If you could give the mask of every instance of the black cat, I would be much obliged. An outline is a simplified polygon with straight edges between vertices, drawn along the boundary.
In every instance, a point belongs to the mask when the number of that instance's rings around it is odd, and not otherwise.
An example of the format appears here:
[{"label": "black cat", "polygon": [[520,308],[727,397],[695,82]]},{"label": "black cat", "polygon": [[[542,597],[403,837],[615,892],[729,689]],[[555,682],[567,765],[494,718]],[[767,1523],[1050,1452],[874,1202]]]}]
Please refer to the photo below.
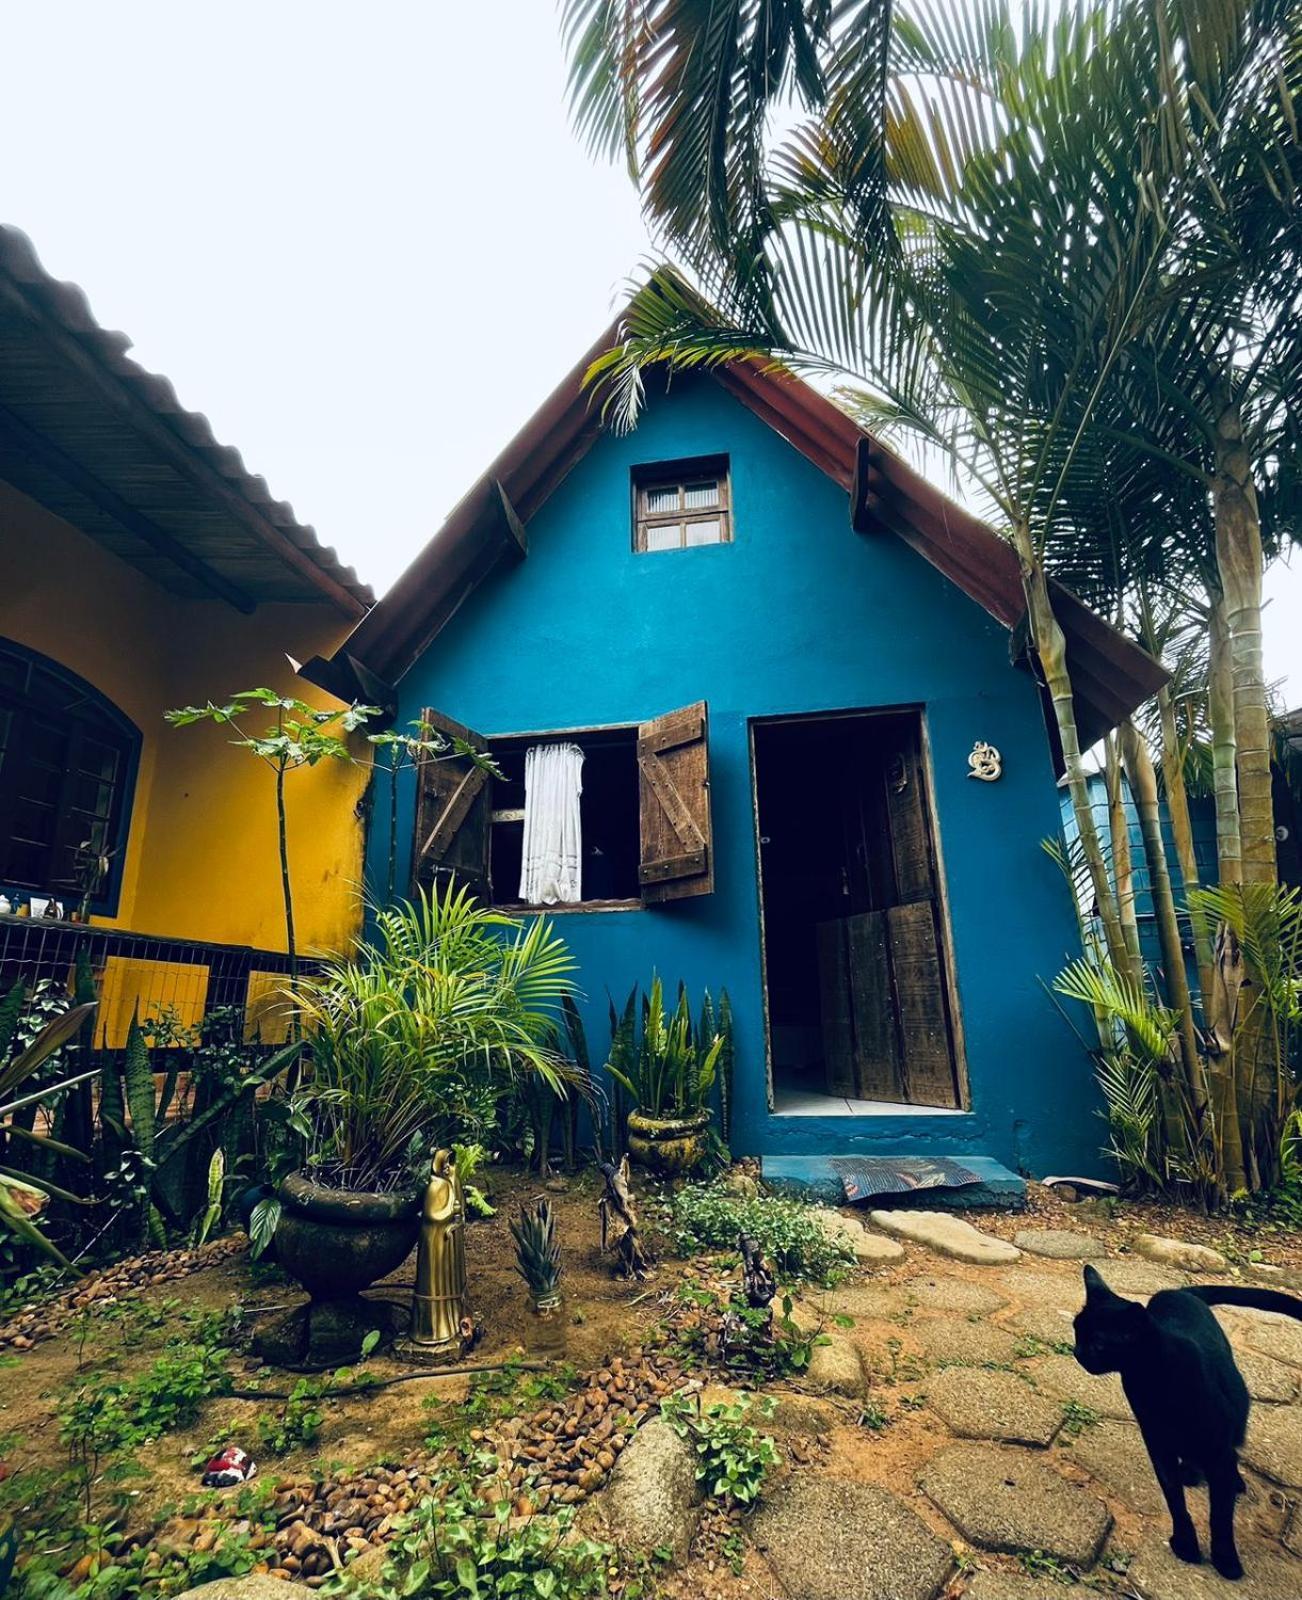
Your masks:
[{"label": "black cat", "polygon": [[1302,1319],[1302,1300],[1271,1291],[1242,1287],[1205,1286],[1159,1291],[1146,1306],[1113,1293],[1093,1266],[1084,1267],[1086,1303],[1075,1319],[1075,1357],[1090,1374],[1119,1373],[1172,1518],[1171,1550],[1183,1561],[1197,1564],[1201,1558],[1197,1536],[1185,1503],[1184,1486],[1206,1480],[1209,1492],[1212,1563],[1223,1577],[1236,1580],[1244,1574],[1234,1540],[1235,1498],[1245,1487],[1238,1469],[1237,1452],[1244,1438],[1251,1400],[1225,1335],[1209,1308],[1215,1304],[1240,1305]]}]

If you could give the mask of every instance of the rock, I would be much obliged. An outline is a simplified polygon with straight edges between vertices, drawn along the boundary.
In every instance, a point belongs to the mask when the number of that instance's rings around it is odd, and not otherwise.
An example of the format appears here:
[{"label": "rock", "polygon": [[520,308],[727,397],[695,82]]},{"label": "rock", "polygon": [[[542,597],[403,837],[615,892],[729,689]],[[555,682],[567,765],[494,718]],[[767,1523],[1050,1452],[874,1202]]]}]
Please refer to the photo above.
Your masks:
[{"label": "rock", "polygon": [[1268,1356],[1242,1351],[1236,1352],[1235,1359],[1252,1398],[1256,1401],[1270,1403],[1289,1403],[1297,1397],[1299,1377],[1297,1370]]},{"label": "rock", "polygon": [[1091,1410],[1100,1416],[1128,1421],[1134,1418],[1117,1374],[1095,1376],[1085,1371],[1072,1356],[1056,1355],[1044,1358],[1033,1370],[1036,1381],[1047,1391],[1062,1401],[1072,1401]]},{"label": "rock", "polygon": [[1104,1505],[1092,1492],[1068,1482],[1028,1452],[965,1443],[940,1452],[919,1475],[919,1486],[970,1543],[999,1552],[1039,1551],[1064,1562],[1089,1567],[1097,1558],[1113,1520]]},{"label": "rock", "polygon": [[963,1592],[962,1600],[1100,1600],[1101,1590],[1069,1582],[1062,1583],[1055,1577],[1032,1577],[1002,1572],[983,1571],[976,1574]]},{"label": "rock", "polygon": [[973,1284],[961,1278],[928,1276],[911,1279],[899,1288],[907,1308],[971,1315],[989,1315],[1007,1303],[997,1292],[983,1284]]},{"label": "rock", "polygon": [[1059,1273],[1027,1267],[1014,1270],[1002,1275],[1002,1280],[1027,1309],[1048,1309],[1064,1312],[1071,1318],[1083,1307],[1085,1296],[1081,1272]]},{"label": "rock", "polygon": [[919,1320],[910,1331],[929,1359],[939,1365],[1006,1365],[1014,1359],[1017,1341],[1007,1330],[984,1320],[973,1321],[951,1317]]},{"label": "rock", "polygon": [[1060,1260],[1090,1260],[1102,1258],[1106,1253],[1102,1244],[1090,1235],[1063,1229],[1025,1229],[1016,1233],[1014,1242],[1019,1249],[1034,1255]]},{"label": "rock", "polygon": [[835,1331],[823,1335],[829,1342],[815,1346],[806,1372],[811,1382],[838,1393],[854,1397],[862,1395],[865,1385],[862,1357],[858,1348],[845,1334]]},{"label": "rock", "polygon": [[1012,1325],[1019,1333],[1029,1336],[1051,1349],[1064,1345],[1070,1347],[1074,1346],[1073,1316],[1071,1312],[1047,1307],[1039,1307],[1020,1312],[1013,1318]]},{"label": "rock", "polygon": [[1302,1323],[1274,1313],[1253,1313],[1249,1318],[1240,1320],[1244,1342],[1255,1352],[1295,1366],[1302,1366]]},{"label": "rock", "polygon": [[760,1192],[760,1185],[756,1178],[742,1167],[732,1167],[723,1179],[723,1188],[728,1193],[746,1200],[758,1199]]},{"label": "rock", "polygon": [[1134,1511],[1144,1516],[1161,1517],[1164,1512],[1164,1501],[1137,1425],[1107,1419],[1084,1429],[1073,1439],[1059,1441],[1070,1459],[1081,1466]]},{"label": "rock", "polygon": [[994,1236],[983,1233],[962,1218],[943,1212],[903,1210],[874,1210],[869,1213],[869,1222],[881,1232],[921,1244],[944,1256],[973,1265],[991,1266],[1008,1264],[1020,1259],[1020,1252],[1012,1245]]},{"label": "rock", "polygon": [[903,1246],[881,1234],[868,1231],[858,1219],[849,1218],[827,1207],[814,1207],[810,1214],[832,1244],[848,1248],[860,1263],[875,1264],[888,1264],[902,1259],[905,1253]]},{"label": "rock", "polygon": [[831,1406],[818,1400],[802,1396],[783,1394],[776,1397],[772,1417],[763,1425],[776,1433],[797,1434],[822,1437],[830,1432],[836,1421],[836,1414]]},{"label": "rock", "polygon": [[962,1437],[1046,1447],[1052,1440],[1063,1423],[1063,1406],[1040,1394],[1016,1374],[998,1370],[989,1371],[948,1368],[929,1380],[926,1392],[928,1404],[953,1432]]},{"label": "rock", "polygon": [[1204,1245],[1141,1232],[1132,1238],[1131,1244],[1139,1254],[1156,1263],[1191,1273],[1225,1273],[1230,1263],[1221,1252]]},{"label": "rock", "polygon": [[649,1550],[668,1548],[677,1560],[685,1559],[699,1522],[701,1494],[696,1475],[696,1454],[664,1418],[655,1418],[641,1427],[621,1454],[607,1486],[596,1501],[609,1526],[617,1532],[621,1544]]},{"label": "rock", "polygon": [[791,1600],[934,1600],[954,1567],[950,1548],[895,1496],[885,1489],[804,1473],[791,1478],[762,1503],[751,1526],[754,1539]]},{"label": "rock", "polygon": [[1246,1438],[1241,1451],[1241,1459],[1249,1466],[1271,1480],[1287,1488],[1302,1488],[1302,1410],[1292,1407],[1255,1408],[1250,1415]]},{"label": "rock", "polygon": [[1141,1261],[1108,1260],[1096,1264],[1105,1281],[1116,1293],[1145,1301],[1159,1290],[1186,1286],[1189,1280],[1185,1273],[1167,1269]]},{"label": "rock", "polygon": [[226,1577],[211,1581],[184,1592],[180,1600],[286,1600],[286,1588],[284,1582],[262,1574],[250,1574],[242,1577]]},{"label": "rock", "polygon": [[1302,1569],[1297,1561],[1290,1560],[1254,1540],[1247,1539],[1239,1528],[1239,1550],[1246,1571],[1244,1579],[1231,1582],[1220,1577],[1209,1563],[1193,1566],[1176,1558],[1160,1535],[1145,1542],[1127,1571],[1127,1581],[1146,1600],[1295,1600],[1302,1591]]}]

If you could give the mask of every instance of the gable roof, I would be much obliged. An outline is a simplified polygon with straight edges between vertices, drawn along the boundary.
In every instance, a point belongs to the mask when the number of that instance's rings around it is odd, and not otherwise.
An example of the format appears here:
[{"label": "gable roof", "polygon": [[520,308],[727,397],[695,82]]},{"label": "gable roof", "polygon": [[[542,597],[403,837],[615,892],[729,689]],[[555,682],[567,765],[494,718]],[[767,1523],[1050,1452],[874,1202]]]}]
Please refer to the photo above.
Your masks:
[{"label": "gable roof", "polygon": [[[518,560],[527,552],[527,523],[602,432],[601,417],[583,380],[593,360],[618,340],[619,319],[612,323],[446,517],[442,527],[356,629],[315,680],[327,687],[375,695],[377,678],[396,685],[469,595],[503,559]],[[713,369],[711,377],[848,493],[850,525],[862,535],[888,531],[900,538],[1011,632],[1013,659],[1025,655],[1025,607],[1018,561],[1013,548],[976,516],[954,504],[898,456],[859,428],[846,413],[806,383],[749,362]],[[1064,587],[1053,583],[1055,608],[1067,639],[1082,745],[1086,747],[1123,720],[1169,677],[1165,670],[1140,647],[1107,624]],[[359,667],[366,684],[348,674]]]},{"label": "gable roof", "polygon": [[129,359],[130,339],[100,327],[81,288],[53,278],[42,266],[28,237],[16,228],[0,225],[0,476],[175,595],[220,597],[240,611],[251,612],[259,601],[329,602],[346,618],[357,619],[373,602],[372,590],[301,522],[287,503],[274,500],[264,479],[248,472],[238,451],[217,441],[205,416],[183,408],[171,383]]}]

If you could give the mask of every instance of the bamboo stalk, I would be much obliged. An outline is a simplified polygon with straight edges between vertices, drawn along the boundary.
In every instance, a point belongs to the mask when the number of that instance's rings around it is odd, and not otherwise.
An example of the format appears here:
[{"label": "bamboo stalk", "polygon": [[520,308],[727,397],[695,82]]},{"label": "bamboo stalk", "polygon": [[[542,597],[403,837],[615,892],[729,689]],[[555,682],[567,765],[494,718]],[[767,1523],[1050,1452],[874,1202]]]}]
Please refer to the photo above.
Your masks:
[{"label": "bamboo stalk", "polygon": [[1135,906],[1133,862],[1124,801],[1121,767],[1115,735],[1109,734],[1105,739],[1105,783],[1108,805],[1108,818],[1112,860],[1112,875],[1115,883],[1123,935],[1131,961],[1131,973],[1137,980],[1142,974],[1142,959]]}]

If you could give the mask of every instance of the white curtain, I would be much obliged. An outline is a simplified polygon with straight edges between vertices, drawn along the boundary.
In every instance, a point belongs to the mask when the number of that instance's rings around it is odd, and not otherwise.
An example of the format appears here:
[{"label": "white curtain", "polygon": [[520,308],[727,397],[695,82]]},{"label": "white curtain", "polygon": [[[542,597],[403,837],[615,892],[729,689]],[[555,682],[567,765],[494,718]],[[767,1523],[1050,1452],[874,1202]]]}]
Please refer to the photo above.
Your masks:
[{"label": "white curtain", "polygon": [[529,905],[572,904],[582,899],[581,868],[582,847],[580,805],[584,752],[573,743],[529,747],[525,762],[525,806],[520,900]]}]

